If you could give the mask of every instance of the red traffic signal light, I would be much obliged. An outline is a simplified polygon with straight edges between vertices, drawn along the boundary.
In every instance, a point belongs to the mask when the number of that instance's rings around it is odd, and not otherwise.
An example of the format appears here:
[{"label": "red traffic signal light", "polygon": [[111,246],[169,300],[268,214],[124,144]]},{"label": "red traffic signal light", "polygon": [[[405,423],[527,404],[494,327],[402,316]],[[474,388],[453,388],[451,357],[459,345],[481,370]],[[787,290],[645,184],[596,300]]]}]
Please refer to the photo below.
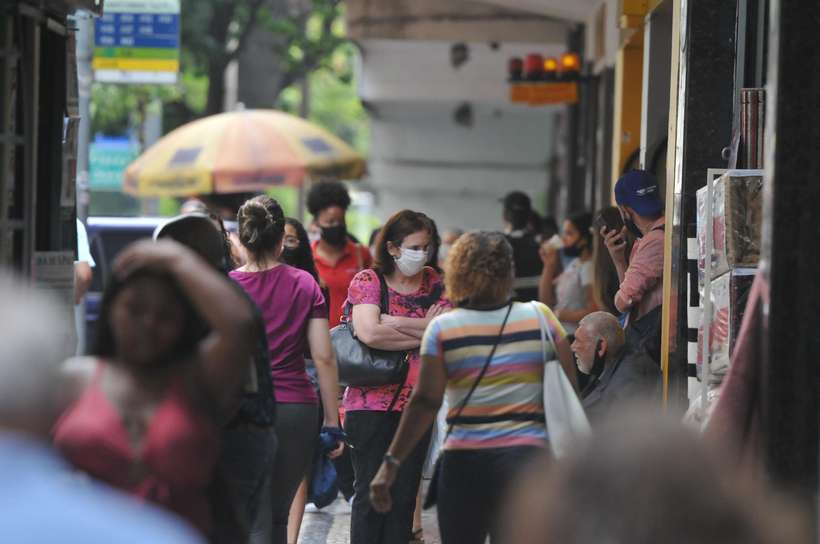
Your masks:
[{"label": "red traffic signal light", "polygon": [[528,81],[538,81],[543,79],[544,71],[544,60],[542,55],[538,54],[528,54],[524,63],[524,78]]},{"label": "red traffic signal light", "polygon": [[515,82],[522,81],[523,77],[523,73],[524,63],[521,58],[517,57],[511,57],[508,62],[508,74],[510,82]]}]

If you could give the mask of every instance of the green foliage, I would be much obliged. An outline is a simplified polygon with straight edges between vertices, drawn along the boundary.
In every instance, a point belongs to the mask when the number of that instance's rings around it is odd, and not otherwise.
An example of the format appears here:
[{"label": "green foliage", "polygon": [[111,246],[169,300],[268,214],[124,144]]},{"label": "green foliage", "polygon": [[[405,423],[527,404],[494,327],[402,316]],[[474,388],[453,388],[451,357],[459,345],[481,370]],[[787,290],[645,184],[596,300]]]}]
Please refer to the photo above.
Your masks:
[{"label": "green foliage", "polygon": [[[307,0],[297,3],[285,0],[181,0],[181,71],[178,83],[173,86],[95,84],[91,93],[92,133],[123,135],[141,124],[149,104],[156,100],[163,102],[163,129],[166,133],[180,125],[215,111],[214,104],[222,104],[212,94],[213,86],[222,86],[224,69],[230,61],[238,57],[252,28],[264,28],[278,37],[270,55],[271,68],[281,75],[274,91],[278,96],[277,107],[296,115],[307,109],[308,119],[326,128],[364,154],[368,148],[367,116],[356,94],[353,65],[356,52],[355,47],[346,37],[343,6],[341,0]],[[91,212],[112,213],[116,210],[138,213],[134,199],[94,193]],[[275,188],[270,191],[285,207],[290,216],[298,216],[298,191],[291,188]],[[163,214],[175,213],[171,202],[161,202],[160,207]],[[307,78],[308,104],[302,106],[302,83]],[[370,228],[371,220],[356,222],[363,232]],[[294,10],[295,3],[308,8]]]},{"label": "green foliage", "polygon": [[175,93],[175,88],[144,85],[130,85],[94,84],[92,91],[92,98],[90,106],[92,125],[92,133],[99,132],[110,135],[121,135],[126,133],[129,127],[138,125],[141,121],[141,115],[146,109],[149,103],[156,98],[163,100],[171,99]]},{"label": "green foliage", "polygon": [[[191,120],[192,116],[204,111],[208,81],[205,77],[189,71],[180,73],[180,79],[176,86],[158,85],[124,85],[95,83],[92,88],[91,111],[92,134],[100,133],[108,135],[125,135],[131,127],[139,126],[143,122],[142,115],[149,110],[151,102],[158,100],[165,105],[179,103],[190,112],[189,118],[184,119],[183,123]],[[164,122],[163,125],[166,130],[174,129],[178,124]]]},{"label": "green foliage", "polygon": [[[330,66],[316,70],[308,76],[309,101],[308,116],[309,120],[325,128],[348,143],[361,153],[366,155],[369,147],[369,131],[367,114],[358,98],[352,67],[356,52],[353,44],[346,42],[335,51],[330,60]],[[303,99],[301,86],[293,85],[281,92],[277,106],[282,110],[297,115],[301,110],[301,104]],[[349,74],[351,77],[341,77],[340,74]]]},{"label": "green foliage", "polygon": [[290,217],[299,218],[299,191],[297,188],[288,186],[279,186],[277,187],[273,187],[266,191],[269,196],[277,201],[281,206],[286,217]]},{"label": "green foliage", "polygon": [[[349,82],[352,77],[348,62],[334,65],[332,60],[339,50],[348,44],[343,21],[343,10],[339,0],[310,0],[309,9],[284,16],[277,16],[270,11],[262,10],[259,17],[259,24],[278,37],[277,44],[272,53],[272,60],[278,63],[283,75],[278,90],[280,92],[317,70],[330,69],[340,78]],[[342,68],[337,72],[336,67]]]},{"label": "green foliage", "polygon": [[343,6],[339,0],[311,0],[303,4],[309,8],[299,11],[277,8],[277,4],[290,4],[284,0],[268,3],[261,0],[182,0],[181,35],[181,78],[176,86],[122,85],[95,84],[92,99],[92,131],[108,134],[124,134],[131,127],[140,125],[144,105],[158,98],[165,104],[164,129],[169,130],[207,113],[210,66],[214,65],[225,66],[229,60],[237,56],[250,30],[257,25],[268,30],[280,38],[271,54],[271,65],[280,67],[282,75],[277,90],[279,96],[278,107],[297,115],[301,110],[301,91],[294,86],[308,77],[310,90],[310,119],[324,126],[362,152],[367,148],[365,114],[356,96],[353,84],[353,66],[354,47],[346,37]]}]

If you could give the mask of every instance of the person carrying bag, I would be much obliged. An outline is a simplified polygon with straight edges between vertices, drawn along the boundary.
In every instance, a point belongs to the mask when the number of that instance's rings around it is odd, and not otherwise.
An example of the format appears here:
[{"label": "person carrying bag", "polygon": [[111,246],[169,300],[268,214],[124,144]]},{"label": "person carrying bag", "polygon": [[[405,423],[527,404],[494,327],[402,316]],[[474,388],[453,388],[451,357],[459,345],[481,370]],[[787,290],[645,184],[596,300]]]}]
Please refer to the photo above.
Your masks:
[{"label": "person carrying bag", "polygon": [[350,284],[345,310],[347,322],[333,332],[342,381],[348,384],[344,397],[345,424],[355,476],[350,541],[358,544],[385,543],[407,544],[411,539],[414,509],[429,440],[429,432],[420,442],[398,479],[395,491],[397,507],[387,515],[377,514],[369,504],[368,487],[397,428],[402,413],[416,385],[420,364],[418,349],[424,332],[431,320],[450,306],[442,297],[443,285],[437,272],[426,265],[435,229],[431,220],[421,213],[405,210],[392,216],[382,229],[375,243],[375,268],[359,272]]},{"label": "person carrying bag", "polygon": [[478,231],[464,234],[451,248],[445,268],[446,291],[457,308],[432,320],[425,333],[421,347],[422,364],[419,379],[396,434],[370,487],[370,501],[376,512],[390,512],[396,505],[395,484],[419,442],[423,441],[445,397],[451,409],[448,415],[449,430],[437,468],[438,481],[432,484],[428,505],[435,499],[443,544],[484,544],[488,535],[495,541],[504,492],[529,460],[545,453],[550,443],[544,410],[544,377],[547,361],[551,372],[554,360],[563,368],[555,368],[567,380],[574,396],[573,384],[565,375],[574,365],[564,329],[552,311],[541,303],[534,304],[548,325],[544,329],[541,319],[533,315],[533,304],[510,302],[513,283],[512,249],[502,233]]},{"label": "person carrying bag", "polygon": [[[346,302],[341,324],[330,330],[332,344],[336,354],[340,384],[349,386],[366,387],[400,384],[404,382],[408,369],[410,353],[406,350],[392,351],[372,348],[360,340],[357,336],[351,319],[352,305]],[[377,275],[380,286],[380,311],[382,315],[389,315],[389,297],[387,285],[383,274],[375,270],[371,270]],[[433,286],[430,295],[419,301],[419,305],[427,310],[441,298],[442,288],[440,283]]]},{"label": "person carrying bag", "polygon": [[544,362],[543,393],[543,402],[545,422],[551,450],[556,459],[562,457],[568,452],[575,442],[589,436],[590,432],[590,425],[576,391],[557,358],[558,351],[549,325],[545,316],[538,303],[532,302],[532,307],[538,318],[540,326],[542,358]]}]

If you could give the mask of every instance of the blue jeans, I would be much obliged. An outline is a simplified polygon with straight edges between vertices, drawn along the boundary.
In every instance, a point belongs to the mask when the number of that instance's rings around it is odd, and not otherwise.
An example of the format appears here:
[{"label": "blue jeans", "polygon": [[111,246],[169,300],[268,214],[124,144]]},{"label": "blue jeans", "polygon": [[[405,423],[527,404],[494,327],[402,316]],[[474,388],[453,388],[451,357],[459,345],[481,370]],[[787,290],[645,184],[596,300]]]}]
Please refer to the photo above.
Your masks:
[{"label": "blue jeans", "polygon": [[277,449],[277,436],[274,427],[266,428],[247,426],[242,426],[223,431],[223,450],[220,463],[224,475],[232,488],[237,507],[251,531],[249,542],[253,544],[271,544],[271,510],[269,506],[270,496],[271,476]]}]

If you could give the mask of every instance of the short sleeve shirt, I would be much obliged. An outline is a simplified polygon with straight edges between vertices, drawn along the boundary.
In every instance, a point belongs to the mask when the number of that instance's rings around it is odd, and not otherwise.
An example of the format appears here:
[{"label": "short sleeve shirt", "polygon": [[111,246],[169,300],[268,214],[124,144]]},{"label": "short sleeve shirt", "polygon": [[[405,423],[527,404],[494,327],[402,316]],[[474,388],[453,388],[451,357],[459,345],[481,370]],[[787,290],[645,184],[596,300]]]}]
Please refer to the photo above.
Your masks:
[{"label": "short sleeve shirt", "polygon": [[91,255],[89,242],[86,229],[82,222],[78,219],[76,220],[77,228],[77,243],[78,255],[77,262],[86,262],[92,268],[96,266],[95,261]]},{"label": "short sleeve shirt", "polygon": [[620,287],[620,293],[623,299],[632,300],[634,305],[631,313],[634,318],[640,318],[661,304],[663,300],[663,276],[665,237],[664,230],[665,218],[661,217],[652,227],[648,233],[634,244],[627,269]]},{"label": "short sleeve shirt", "polygon": [[[555,309],[560,310],[579,310],[587,307],[587,287],[592,286],[593,276],[593,269],[592,260],[583,261],[578,257],[571,262],[560,276],[556,279],[556,302]],[[565,322],[562,324],[569,332],[573,332],[577,328],[576,324]]]},{"label": "short sleeve shirt", "polygon": [[304,355],[307,349],[307,329],[310,319],[322,319],[326,317],[326,303],[318,284],[309,273],[286,265],[280,265],[271,269],[259,272],[234,271],[229,274],[249,294],[259,309],[263,319],[270,353],[270,365],[276,403],[315,403],[319,400],[307,374]]},{"label": "short sleeve shirt", "polygon": [[[457,423],[445,444],[444,449],[477,449],[519,446],[544,446],[548,438],[543,417],[543,379],[544,359],[542,355],[541,327],[536,308],[544,314],[552,336],[555,341],[566,337],[565,331],[551,310],[541,303],[525,303],[515,302],[494,355],[486,372],[461,414],[461,418],[475,418],[475,423]],[[447,377],[446,395],[449,408],[448,418],[455,417],[459,407],[479,375],[496,341],[508,307],[492,310],[475,310],[460,308],[435,318],[425,332],[421,348],[421,356],[434,358],[444,364]],[[557,358],[554,346],[547,345],[547,361]],[[425,360],[425,364],[438,362]]]},{"label": "short sleeve shirt", "polygon": [[329,327],[334,327],[340,323],[344,301],[348,295],[348,289],[352,280],[360,270],[371,266],[372,260],[369,250],[365,247],[348,240],[343,256],[333,265],[324,260],[317,252],[318,242],[314,242],[312,247],[316,268],[321,280],[327,288],[328,293]]},{"label": "short sleeve shirt", "polygon": [[[402,294],[388,287],[389,307],[389,315],[414,318],[424,318],[429,307],[436,303],[449,306],[449,302],[444,297],[442,281],[437,272],[428,266],[424,271],[421,288],[414,293]],[[380,387],[348,387],[345,393],[343,405],[346,411],[362,410],[387,411],[399,385],[391,385]],[[364,270],[356,275],[350,285],[347,302],[353,306],[361,304],[370,304],[379,306],[381,302],[381,289],[378,275],[372,270]],[[410,355],[407,380],[393,409],[397,411],[403,410],[418,379],[420,360],[418,350],[413,350]],[[435,300],[431,300],[431,294],[438,290],[442,294]]]}]

